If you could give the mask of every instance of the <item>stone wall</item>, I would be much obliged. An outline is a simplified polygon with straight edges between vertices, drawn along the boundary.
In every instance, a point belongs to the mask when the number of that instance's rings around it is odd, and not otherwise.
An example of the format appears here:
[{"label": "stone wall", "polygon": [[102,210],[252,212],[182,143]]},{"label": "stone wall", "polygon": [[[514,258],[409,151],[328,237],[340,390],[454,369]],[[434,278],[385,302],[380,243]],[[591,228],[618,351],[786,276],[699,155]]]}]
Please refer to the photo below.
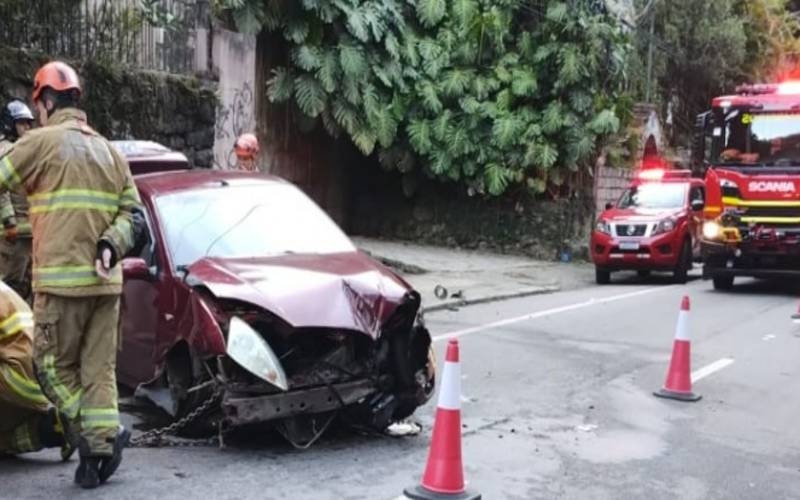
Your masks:
[{"label": "stone wall", "polygon": [[606,204],[616,202],[624,190],[630,183],[633,177],[633,170],[626,168],[619,168],[604,166],[598,166],[595,176],[595,206],[596,214],[602,212]]},{"label": "stone wall", "polygon": [[[196,167],[210,167],[213,159],[215,116],[217,104],[216,83],[187,76],[180,76],[158,72],[124,69],[89,61],[82,64],[75,64],[84,85],[83,107],[87,112],[90,124],[109,139],[139,139],[154,140],[184,153]],[[10,48],[0,48],[0,98],[4,102],[12,96],[29,101],[33,76],[37,68],[48,59],[44,56]]]},{"label": "stone wall", "polygon": [[562,251],[566,250],[575,258],[587,258],[588,237],[592,222],[593,204],[587,199],[558,200],[554,201],[532,200],[526,196],[515,199],[489,200],[468,196],[454,186],[429,182],[424,182],[412,198],[405,197],[400,190],[401,181],[398,176],[381,172],[373,165],[363,167],[373,169],[376,173],[353,176],[347,226],[351,234],[407,240],[423,243],[527,255],[538,259],[552,259],[561,257]]}]

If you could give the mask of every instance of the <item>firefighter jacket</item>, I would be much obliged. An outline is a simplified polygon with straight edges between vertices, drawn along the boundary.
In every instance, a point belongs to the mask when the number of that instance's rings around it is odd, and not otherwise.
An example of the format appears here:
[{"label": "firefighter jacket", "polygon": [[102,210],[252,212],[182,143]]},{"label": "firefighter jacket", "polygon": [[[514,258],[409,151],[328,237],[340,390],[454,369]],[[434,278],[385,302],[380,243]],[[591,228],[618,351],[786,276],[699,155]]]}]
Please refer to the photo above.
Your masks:
[{"label": "firefighter jacket", "polygon": [[122,274],[119,264],[113,267],[109,282],[96,275],[95,264],[99,242],[105,242],[114,250],[116,257],[121,259],[133,244],[132,211],[139,208],[140,202],[127,162],[114,147],[87,124],[85,113],[75,108],[57,110],[49,119],[47,126],[33,130],[17,141],[0,161],[0,191],[23,187],[28,196],[33,237],[33,259],[32,284],[34,292],[66,296],[88,296],[121,294]]},{"label": "firefighter jacket", "polygon": [[47,401],[42,394],[37,383],[33,379],[33,354],[32,349],[34,321],[32,312],[25,301],[0,280],[0,376],[8,387],[22,400],[26,400],[29,407],[47,407]]},{"label": "firefighter jacket", "polygon": [[[4,227],[16,226],[17,232],[17,238],[31,238],[31,228],[28,217],[28,213],[29,209],[26,195],[22,188],[3,193],[0,197],[0,222],[2,222]],[[4,140],[0,142],[0,157],[6,154],[14,143]]]}]

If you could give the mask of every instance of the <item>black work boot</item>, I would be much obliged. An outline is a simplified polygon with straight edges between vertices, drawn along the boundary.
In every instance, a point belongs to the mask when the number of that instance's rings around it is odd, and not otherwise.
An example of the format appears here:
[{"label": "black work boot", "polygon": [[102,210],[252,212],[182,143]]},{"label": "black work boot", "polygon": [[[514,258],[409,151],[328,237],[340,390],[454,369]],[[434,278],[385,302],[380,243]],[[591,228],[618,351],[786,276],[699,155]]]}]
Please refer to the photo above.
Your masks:
[{"label": "black work boot", "polygon": [[122,460],[122,454],[123,450],[129,443],[132,433],[120,424],[117,435],[113,440],[113,451],[111,456],[102,458],[99,474],[99,479],[101,483],[106,482],[114,473],[118,468]]},{"label": "black work boot", "polygon": [[41,443],[44,447],[61,447],[61,460],[66,461],[70,458],[77,448],[73,435],[70,430],[69,422],[66,416],[55,409],[51,407],[48,411],[47,415],[40,420],[39,427],[39,435]]},{"label": "black work boot", "polygon": [[88,444],[84,438],[80,438],[79,451],[80,461],[75,473],[74,482],[78,485],[85,489],[92,489],[97,487],[100,483],[99,474],[102,457],[95,456],[91,456]]}]

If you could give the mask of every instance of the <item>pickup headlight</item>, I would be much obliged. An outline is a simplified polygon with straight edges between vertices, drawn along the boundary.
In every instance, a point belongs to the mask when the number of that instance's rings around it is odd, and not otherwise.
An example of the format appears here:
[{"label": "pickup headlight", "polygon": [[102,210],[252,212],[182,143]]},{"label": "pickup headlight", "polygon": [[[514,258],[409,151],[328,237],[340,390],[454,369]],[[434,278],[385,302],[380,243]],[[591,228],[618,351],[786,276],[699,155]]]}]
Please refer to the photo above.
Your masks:
[{"label": "pickup headlight", "polygon": [[721,226],[715,221],[706,221],[703,225],[703,235],[706,239],[713,240],[719,238],[721,234]]},{"label": "pickup headlight", "polygon": [[232,317],[230,321],[226,349],[228,356],[243,368],[257,377],[284,391],[288,391],[288,381],[284,370],[278,358],[263,338],[244,321],[237,317]]},{"label": "pickup headlight", "polygon": [[667,218],[658,222],[653,233],[655,235],[670,232],[674,230],[677,226],[677,221],[673,218]]},{"label": "pickup headlight", "polygon": [[610,234],[611,232],[610,225],[607,221],[603,220],[599,220],[596,224],[595,229],[597,231],[606,234]]}]

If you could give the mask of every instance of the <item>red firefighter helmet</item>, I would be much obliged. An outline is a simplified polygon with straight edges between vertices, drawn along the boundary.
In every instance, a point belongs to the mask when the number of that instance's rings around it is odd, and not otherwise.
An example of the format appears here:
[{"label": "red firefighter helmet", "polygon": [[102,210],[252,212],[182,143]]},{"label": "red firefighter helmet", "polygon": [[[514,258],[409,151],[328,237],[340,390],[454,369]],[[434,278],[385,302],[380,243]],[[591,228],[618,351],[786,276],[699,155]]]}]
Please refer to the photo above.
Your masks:
[{"label": "red firefighter helmet", "polygon": [[65,63],[58,61],[53,61],[42,66],[37,72],[34,78],[32,98],[34,102],[39,101],[42,91],[46,88],[50,88],[57,92],[64,92],[70,90],[76,90],[80,93],[82,91],[79,78],[76,71],[70,66]]},{"label": "red firefighter helmet", "polygon": [[236,156],[241,160],[254,159],[258,154],[260,149],[258,141],[255,135],[251,133],[246,133],[239,136],[236,141],[234,148]]}]

